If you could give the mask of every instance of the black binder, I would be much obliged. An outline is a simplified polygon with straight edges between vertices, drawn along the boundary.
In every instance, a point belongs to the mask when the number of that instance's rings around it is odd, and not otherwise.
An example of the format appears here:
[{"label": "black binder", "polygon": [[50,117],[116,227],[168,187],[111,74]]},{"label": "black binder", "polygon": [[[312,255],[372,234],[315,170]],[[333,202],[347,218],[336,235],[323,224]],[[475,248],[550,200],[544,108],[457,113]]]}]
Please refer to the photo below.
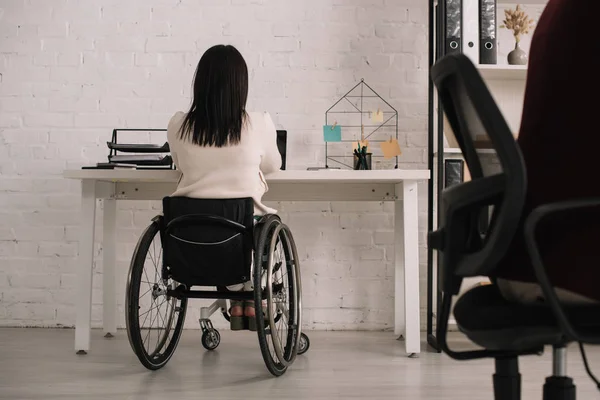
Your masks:
[{"label": "black binder", "polygon": [[445,35],[445,54],[462,51],[462,0],[445,0],[445,26],[446,30]]},{"label": "black binder", "polygon": [[497,7],[496,0],[479,0],[479,21],[480,43],[480,49],[479,54],[480,60],[480,64],[497,64],[497,29],[496,25],[497,11]]},{"label": "black binder", "polygon": [[461,159],[444,159],[445,166],[444,171],[444,188],[446,188],[463,182],[464,178],[464,161]]}]

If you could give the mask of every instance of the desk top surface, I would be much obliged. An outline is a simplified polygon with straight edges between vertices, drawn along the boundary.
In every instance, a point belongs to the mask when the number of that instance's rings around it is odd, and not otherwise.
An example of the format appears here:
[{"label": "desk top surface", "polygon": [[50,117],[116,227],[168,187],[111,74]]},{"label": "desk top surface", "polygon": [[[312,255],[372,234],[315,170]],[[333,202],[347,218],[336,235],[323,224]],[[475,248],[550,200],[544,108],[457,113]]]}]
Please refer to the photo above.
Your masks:
[{"label": "desk top surface", "polygon": [[[429,180],[430,174],[428,170],[409,170],[395,169],[393,170],[370,170],[366,171],[342,170],[320,170],[316,171],[298,170],[292,170],[278,171],[266,176],[267,183],[325,183],[329,182],[348,183],[390,183],[408,180]],[[112,170],[102,169],[74,169],[64,171],[64,178],[85,180],[86,179],[113,182],[178,182],[181,173],[176,170],[141,170],[119,169]]]}]

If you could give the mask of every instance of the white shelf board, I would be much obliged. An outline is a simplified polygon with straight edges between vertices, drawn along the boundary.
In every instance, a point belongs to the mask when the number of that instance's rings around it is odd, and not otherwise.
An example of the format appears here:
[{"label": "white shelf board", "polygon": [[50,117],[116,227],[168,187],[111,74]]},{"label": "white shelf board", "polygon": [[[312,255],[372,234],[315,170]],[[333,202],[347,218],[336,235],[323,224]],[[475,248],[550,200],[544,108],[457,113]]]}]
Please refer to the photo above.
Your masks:
[{"label": "white shelf board", "polygon": [[[459,148],[445,148],[444,150],[444,154],[457,154],[461,155],[462,153],[461,149]],[[476,152],[480,154],[494,154],[496,153],[494,149],[476,149]],[[438,154],[437,150],[434,154],[436,155]]]},{"label": "white shelf board", "polygon": [[484,79],[497,80],[521,80],[525,81],[527,74],[527,65],[501,65],[481,64],[477,66],[477,67],[481,75]]},{"label": "white shelf board", "polygon": [[548,0],[497,0],[497,4],[501,5],[502,4],[513,4],[532,5],[543,5],[547,4]]},{"label": "white shelf board", "polygon": [[[498,0],[496,5],[514,5],[519,4],[527,6],[528,5],[545,5],[547,4],[549,0]],[[440,0],[434,0],[434,5],[438,5],[439,1]]]}]

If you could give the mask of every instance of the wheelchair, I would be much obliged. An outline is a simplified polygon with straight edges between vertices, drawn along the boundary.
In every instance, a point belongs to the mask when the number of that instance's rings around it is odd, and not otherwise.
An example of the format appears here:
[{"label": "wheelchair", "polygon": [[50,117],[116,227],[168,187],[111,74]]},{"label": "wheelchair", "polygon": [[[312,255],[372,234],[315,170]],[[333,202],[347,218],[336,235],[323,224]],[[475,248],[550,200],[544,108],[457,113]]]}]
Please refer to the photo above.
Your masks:
[{"label": "wheelchair", "polygon": [[[215,350],[220,344],[220,333],[213,327],[210,317],[218,311],[229,321],[228,300],[254,300],[256,329],[260,349],[267,368],[275,377],[283,375],[299,354],[304,354],[310,346],[309,338],[301,330],[302,315],[300,267],[296,247],[290,230],[277,215],[266,215],[257,220],[253,217],[254,206],[252,198],[232,199],[195,199],[183,197],[165,197],[163,201],[163,215],[155,216],[138,241],[131,261],[126,290],[126,323],[129,342],[142,365],[151,370],[157,370],[165,366],[174,353],[184,328],[188,299],[216,299],[209,307],[201,308],[200,326],[202,333],[202,346],[208,350]],[[252,281],[254,291],[228,291],[227,286]],[[191,289],[196,286],[203,290]]]}]

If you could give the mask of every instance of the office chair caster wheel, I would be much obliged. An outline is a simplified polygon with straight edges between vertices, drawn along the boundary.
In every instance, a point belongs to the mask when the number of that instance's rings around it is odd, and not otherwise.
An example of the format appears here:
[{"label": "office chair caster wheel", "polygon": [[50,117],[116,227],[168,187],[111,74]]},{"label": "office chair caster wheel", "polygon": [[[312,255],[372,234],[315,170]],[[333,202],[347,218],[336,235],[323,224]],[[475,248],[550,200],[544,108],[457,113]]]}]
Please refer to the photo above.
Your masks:
[{"label": "office chair caster wheel", "polygon": [[310,341],[307,335],[303,333],[301,333],[301,335],[298,350],[298,355],[301,355],[307,352],[310,346]]},{"label": "office chair caster wheel", "polygon": [[215,329],[210,329],[212,330],[207,330],[203,332],[201,341],[204,348],[208,350],[214,350],[219,346],[220,342],[220,336],[219,332]]}]

